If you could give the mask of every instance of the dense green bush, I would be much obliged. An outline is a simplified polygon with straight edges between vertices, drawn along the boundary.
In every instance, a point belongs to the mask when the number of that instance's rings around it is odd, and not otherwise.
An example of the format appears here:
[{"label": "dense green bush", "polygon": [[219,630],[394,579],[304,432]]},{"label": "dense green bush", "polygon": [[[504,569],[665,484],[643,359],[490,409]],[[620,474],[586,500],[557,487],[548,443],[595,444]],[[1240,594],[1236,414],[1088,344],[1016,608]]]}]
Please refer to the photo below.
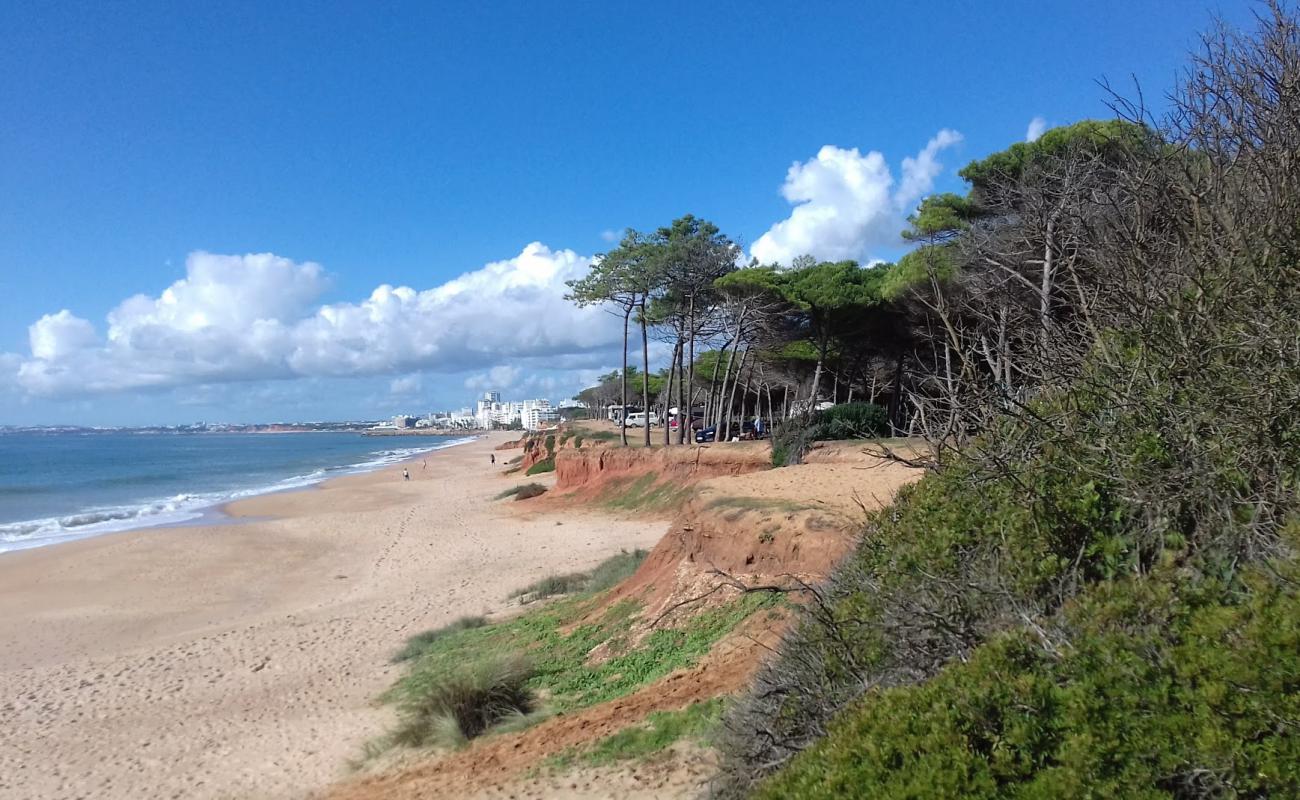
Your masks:
[{"label": "dense green bush", "polygon": [[817,412],[809,416],[792,418],[777,424],[772,437],[773,466],[783,466],[800,463],[811,443],[817,441],[863,438],[874,438],[886,435],[888,428],[887,412],[882,406],[866,402],[843,403]]},{"label": "dense green bush", "polygon": [[[1174,569],[1163,569],[1160,578],[1101,583],[1062,614],[1070,645],[1051,649],[1033,632],[1022,630],[997,637],[926,684],[870,692],[832,725],[830,733],[756,793],[762,798],[1067,797],[1300,797],[1300,628],[1299,573],[1292,564],[1275,564],[1244,577],[1252,592],[1231,591],[1221,582],[1189,583]],[[1275,569],[1291,572],[1285,583],[1277,583]]]}]

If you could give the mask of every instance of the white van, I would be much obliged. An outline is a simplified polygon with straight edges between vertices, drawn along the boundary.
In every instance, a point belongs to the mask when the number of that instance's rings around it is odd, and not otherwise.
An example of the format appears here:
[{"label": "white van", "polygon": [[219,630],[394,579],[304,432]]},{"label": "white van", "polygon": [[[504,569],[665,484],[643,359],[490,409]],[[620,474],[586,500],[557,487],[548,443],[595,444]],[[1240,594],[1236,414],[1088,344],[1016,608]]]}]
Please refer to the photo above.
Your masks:
[{"label": "white van", "polygon": [[628,415],[626,423],[627,427],[644,427],[647,423],[647,419],[651,427],[659,425],[659,420],[656,412],[652,411],[648,415],[644,412],[635,412]]}]

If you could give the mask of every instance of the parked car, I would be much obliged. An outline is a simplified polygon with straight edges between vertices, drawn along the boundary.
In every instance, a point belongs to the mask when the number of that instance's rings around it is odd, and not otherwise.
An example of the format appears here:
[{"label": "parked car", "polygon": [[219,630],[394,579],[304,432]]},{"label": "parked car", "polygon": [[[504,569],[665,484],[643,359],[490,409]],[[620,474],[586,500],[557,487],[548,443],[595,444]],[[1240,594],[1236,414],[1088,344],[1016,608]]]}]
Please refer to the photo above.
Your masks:
[{"label": "parked car", "polygon": [[626,423],[627,427],[642,427],[646,426],[648,421],[649,426],[653,427],[659,425],[659,420],[656,412],[651,411],[648,415],[644,412],[636,412],[628,415]]},{"label": "parked car", "polygon": [[[732,435],[744,440],[756,438],[754,425],[752,421],[746,421],[739,423],[733,421],[731,428]],[[718,434],[716,426],[709,426],[695,431],[695,442],[700,443],[714,442]]]}]

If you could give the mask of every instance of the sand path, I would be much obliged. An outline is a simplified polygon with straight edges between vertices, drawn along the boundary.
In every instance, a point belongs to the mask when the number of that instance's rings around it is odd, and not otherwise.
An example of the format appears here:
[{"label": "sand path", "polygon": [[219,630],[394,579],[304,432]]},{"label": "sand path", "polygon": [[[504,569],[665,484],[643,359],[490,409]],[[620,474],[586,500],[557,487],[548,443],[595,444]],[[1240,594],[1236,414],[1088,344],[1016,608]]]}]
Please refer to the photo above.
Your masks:
[{"label": "sand path", "polygon": [[404,482],[398,468],[337,480],[325,487],[241,501],[230,512],[253,518],[240,524],[131,532],[0,556],[0,798],[298,798],[346,774],[346,761],[391,721],[391,709],[374,707],[373,700],[398,674],[387,659],[407,636],[465,614],[502,608],[507,592],[548,573],[586,568],[622,548],[653,546],[667,525],[584,514],[532,514],[492,496],[512,483],[488,466],[488,452],[505,436],[499,435],[431,455],[411,465],[412,481]]}]

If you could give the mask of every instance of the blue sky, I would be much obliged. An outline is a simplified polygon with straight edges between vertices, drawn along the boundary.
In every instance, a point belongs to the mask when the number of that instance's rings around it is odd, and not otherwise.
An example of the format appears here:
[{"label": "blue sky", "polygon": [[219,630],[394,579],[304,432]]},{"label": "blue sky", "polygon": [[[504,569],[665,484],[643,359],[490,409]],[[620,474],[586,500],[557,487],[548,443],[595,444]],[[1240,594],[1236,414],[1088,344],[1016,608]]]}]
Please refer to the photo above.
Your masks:
[{"label": "blue sky", "polygon": [[[0,423],[126,424],[179,421],[362,418],[464,404],[481,387],[561,398],[617,361],[601,315],[566,313],[555,289],[624,227],[653,228],[687,212],[710,218],[754,252],[780,257],[795,248],[865,259],[897,255],[890,215],[919,191],[961,189],[955,168],[1024,137],[1035,116],[1055,125],[1108,114],[1100,78],[1128,89],[1134,76],[1157,107],[1213,14],[1247,25],[1251,3],[1141,2],[936,3],[559,3],[387,4],[9,3],[0,17]],[[862,217],[851,231],[801,230],[792,203],[869,204],[843,190],[849,173],[879,181],[888,211]],[[910,191],[903,160],[927,154]],[[410,287],[414,294],[374,295],[384,285]]]}]

